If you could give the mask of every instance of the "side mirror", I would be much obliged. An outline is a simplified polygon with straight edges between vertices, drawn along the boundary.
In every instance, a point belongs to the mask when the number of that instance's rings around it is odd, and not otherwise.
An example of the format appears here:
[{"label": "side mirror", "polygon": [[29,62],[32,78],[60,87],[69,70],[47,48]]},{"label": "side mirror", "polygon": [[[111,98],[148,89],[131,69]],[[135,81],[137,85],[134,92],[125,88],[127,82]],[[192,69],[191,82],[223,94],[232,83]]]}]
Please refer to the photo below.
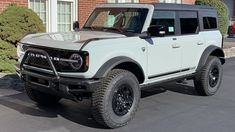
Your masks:
[{"label": "side mirror", "polygon": [[73,30],[75,31],[79,31],[80,26],[79,28],[79,22],[77,21],[76,20],[73,24]]},{"label": "side mirror", "polygon": [[148,34],[152,37],[164,37],[166,34],[166,27],[162,25],[152,25],[154,26],[150,26],[148,29]]}]

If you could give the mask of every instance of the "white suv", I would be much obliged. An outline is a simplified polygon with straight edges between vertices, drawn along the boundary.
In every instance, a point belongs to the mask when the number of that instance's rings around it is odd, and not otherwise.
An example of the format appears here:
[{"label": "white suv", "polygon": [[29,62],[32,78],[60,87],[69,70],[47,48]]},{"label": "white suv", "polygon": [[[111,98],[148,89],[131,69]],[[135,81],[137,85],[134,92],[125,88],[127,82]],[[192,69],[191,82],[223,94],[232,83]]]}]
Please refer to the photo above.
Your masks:
[{"label": "white suv", "polygon": [[103,125],[112,128],[117,128],[125,125],[135,116],[141,93],[141,88],[150,86],[169,81],[176,81],[184,79],[193,79],[195,84],[195,88],[201,96],[210,96],[215,94],[220,86],[222,78],[222,66],[225,62],[224,53],[222,49],[222,36],[218,28],[217,12],[212,8],[207,6],[202,6],[171,4],[104,4],[98,6],[91,15],[82,29],[77,32],[55,33],[32,34],[28,35],[19,42],[18,47],[18,54],[20,63],[17,67],[17,72],[22,80],[25,82],[25,88],[28,95],[31,99],[39,104],[50,105],[57,103],[61,98],[65,98],[77,101],[81,100],[86,97],[92,99],[92,113],[95,119]]}]

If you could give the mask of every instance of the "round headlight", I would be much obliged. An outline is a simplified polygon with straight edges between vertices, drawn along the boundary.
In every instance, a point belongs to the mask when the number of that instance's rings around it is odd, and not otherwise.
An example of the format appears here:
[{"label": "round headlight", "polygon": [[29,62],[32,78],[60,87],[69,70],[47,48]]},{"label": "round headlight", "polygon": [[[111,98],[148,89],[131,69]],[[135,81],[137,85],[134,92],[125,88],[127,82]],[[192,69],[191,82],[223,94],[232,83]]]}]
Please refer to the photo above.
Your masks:
[{"label": "round headlight", "polygon": [[83,63],[83,59],[82,58],[79,54],[75,53],[70,56],[71,63],[70,61],[70,66],[75,70],[79,70],[81,67]]}]

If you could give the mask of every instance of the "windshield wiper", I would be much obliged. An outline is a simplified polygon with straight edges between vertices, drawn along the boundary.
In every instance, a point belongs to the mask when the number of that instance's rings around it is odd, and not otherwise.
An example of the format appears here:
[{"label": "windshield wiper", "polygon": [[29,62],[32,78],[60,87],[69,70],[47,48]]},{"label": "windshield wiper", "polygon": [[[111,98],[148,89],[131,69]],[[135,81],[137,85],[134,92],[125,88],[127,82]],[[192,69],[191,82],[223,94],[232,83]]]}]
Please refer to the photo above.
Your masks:
[{"label": "windshield wiper", "polygon": [[132,33],[137,33],[133,30],[125,30],[125,32]]},{"label": "windshield wiper", "polygon": [[117,31],[122,33],[124,31],[122,30],[117,28],[111,27],[104,27],[104,29]]},{"label": "windshield wiper", "polygon": [[89,29],[94,30],[94,28],[92,27],[90,27],[86,26],[88,27],[83,27],[83,29]]}]

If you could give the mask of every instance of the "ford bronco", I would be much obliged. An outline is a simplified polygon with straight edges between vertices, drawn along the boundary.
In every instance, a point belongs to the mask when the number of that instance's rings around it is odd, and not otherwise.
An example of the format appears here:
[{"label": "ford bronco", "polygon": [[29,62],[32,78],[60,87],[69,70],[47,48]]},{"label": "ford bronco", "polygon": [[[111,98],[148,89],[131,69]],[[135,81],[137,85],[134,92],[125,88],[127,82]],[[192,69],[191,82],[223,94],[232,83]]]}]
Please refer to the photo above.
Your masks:
[{"label": "ford bronco", "polygon": [[199,95],[206,96],[214,95],[218,90],[221,84],[223,71],[222,66],[225,62],[224,53],[222,49],[222,36],[218,28],[218,20],[216,10],[208,6],[185,5],[173,4],[102,4],[95,9],[81,30],[72,32],[58,33],[46,33],[30,34],[24,37],[18,44],[17,51],[20,63],[16,67],[17,73],[24,82],[26,92],[30,99],[42,105],[52,105],[58,102],[61,98],[65,98],[77,101],[87,98],[91,98],[92,102],[92,113],[96,121],[105,126],[111,128],[116,128],[126,125],[134,116],[137,110],[141,95],[141,88],[152,86],[165,82],[189,79],[194,80],[195,88]]}]

